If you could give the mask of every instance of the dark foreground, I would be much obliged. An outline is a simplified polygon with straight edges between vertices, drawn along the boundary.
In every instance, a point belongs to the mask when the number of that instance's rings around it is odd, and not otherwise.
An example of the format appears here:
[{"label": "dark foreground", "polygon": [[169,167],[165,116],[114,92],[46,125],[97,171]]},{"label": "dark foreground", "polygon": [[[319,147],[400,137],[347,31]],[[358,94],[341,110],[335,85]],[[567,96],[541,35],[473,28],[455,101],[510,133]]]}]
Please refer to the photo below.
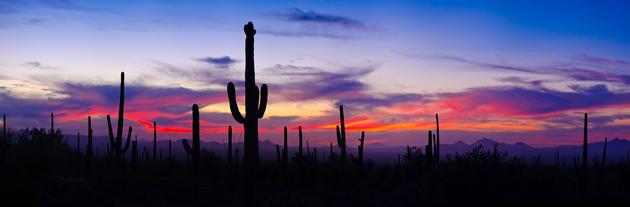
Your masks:
[{"label": "dark foreground", "polygon": [[10,148],[4,148],[0,176],[0,206],[28,205],[47,206],[414,206],[492,204],[526,205],[531,204],[553,204],[630,205],[630,162],[623,162],[603,167],[595,162],[588,170],[588,177],[581,176],[581,167],[574,164],[542,165],[513,158],[497,151],[478,148],[463,155],[449,156],[438,163],[429,162],[421,152],[413,149],[405,153],[400,162],[387,165],[375,165],[368,161],[361,165],[350,157],[344,161],[337,156],[333,156],[326,160],[316,160],[311,157],[293,155],[286,166],[282,161],[265,161],[256,170],[248,169],[237,163],[228,164],[224,159],[212,153],[203,152],[199,172],[192,169],[189,161],[164,159],[151,160],[150,155],[138,158],[135,164],[129,160],[119,162],[107,157],[97,157],[87,166],[85,154],[70,150],[67,144],[43,142],[39,140],[11,144]]}]

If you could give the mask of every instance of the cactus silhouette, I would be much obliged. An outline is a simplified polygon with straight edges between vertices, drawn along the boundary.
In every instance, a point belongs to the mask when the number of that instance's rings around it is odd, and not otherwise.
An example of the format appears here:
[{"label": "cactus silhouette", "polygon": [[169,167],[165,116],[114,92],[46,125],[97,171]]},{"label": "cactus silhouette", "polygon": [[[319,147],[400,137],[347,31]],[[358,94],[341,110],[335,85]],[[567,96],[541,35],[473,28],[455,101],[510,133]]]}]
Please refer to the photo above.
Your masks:
[{"label": "cactus silhouette", "polygon": [[3,114],[3,141],[8,142],[7,131],[6,118],[6,114]]},{"label": "cactus silhouette", "polygon": [[299,156],[302,156],[303,154],[303,142],[302,131],[302,127],[300,126],[298,127],[299,133],[299,148],[298,153],[299,151]]},{"label": "cactus silhouette", "polygon": [[128,135],[125,143],[126,143],[124,147],[122,147],[122,139],[124,115],[124,102],[125,98],[124,87],[124,79],[125,77],[124,72],[121,72],[121,81],[119,99],[119,109],[118,116],[117,131],[115,139],[114,137],[112,128],[110,115],[107,115],[108,130],[109,130],[110,150],[113,151],[116,160],[121,162],[122,158],[122,154],[127,151],[130,142],[132,130],[132,126],[129,126],[128,131]]},{"label": "cactus silhouette", "polygon": [[432,155],[433,150],[432,147],[432,140],[433,136],[432,135],[432,131],[429,131],[428,134],[428,143],[425,148],[425,152],[427,160],[427,164],[430,165],[432,161],[433,156]]},{"label": "cactus silhouette", "polygon": [[287,128],[285,125],[284,130],[284,142],[282,152],[282,162],[285,167],[288,163],[288,136],[287,138],[288,134]]},{"label": "cactus silhouette", "polygon": [[91,166],[91,162],[93,158],[94,153],[93,148],[93,134],[91,118],[92,117],[88,116],[88,134],[86,150],[87,159],[86,161],[89,169]]},{"label": "cactus silhouette", "polygon": [[157,147],[157,134],[156,127],[156,123],[154,120],[153,125],[153,161],[157,160],[156,159]]},{"label": "cactus silhouette", "polygon": [[192,158],[193,165],[193,169],[196,173],[199,167],[200,155],[200,134],[199,129],[200,131],[199,122],[199,109],[197,105],[198,104],[193,104],[192,109],[193,113],[192,132],[193,136],[192,137],[192,148],[186,139],[183,139],[182,142],[184,148],[187,154],[191,156]]},{"label": "cactus silhouette", "polygon": [[232,160],[232,128],[231,126],[228,126],[228,143],[227,158],[228,164],[230,164],[231,165],[233,161]]},{"label": "cactus silhouette", "polygon": [[364,155],[364,148],[365,134],[363,131],[361,134],[361,138],[359,139],[360,143],[360,145],[358,147],[358,158],[359,164],[361,168],[363,167]]},{"label": "cactus silhouette", "polygon": [[435,149],[435,157],[436,163],[440,164],[439,163],[440,159],[440,137],[439,120],[437,112],[435,115],[436,127],[436,132]]},{"label": "cactus silhouette", "polygon": [[345,123],[345,119],[344,115],[343,106],[341,105],[339,106],[340,116],[340,121],[341,129],[338,124],[336,127],[337,141],[337,142],[341,152],[340,153],[341,159],[344,160],[346,159],[346,140]]},{"label": "cactus silhouette", "polygon": [[54,114],[52,113],[50,113],[50,126],[51,124],[50,130],[51,134],[55,131],[54,126]]},{"label": "cactus silhouette", "polygon": [[266,109],[268,89],[266,84],[262,84],[261,88],[259,89],[255,82],[254,53],[254,36],[256,32],[252,23],[250,22],[244,26],[244,31],[246,35],[246,44],[245,49],[246,53],[245,62],[245,111],[246,116],[244,118],[239,110],[236,98],[235,87],[232,81],[228,83],[227,89],[231,113],[234,119],[239,123],[243,124],[245,130],[244,135],[244,154],[243,163],[247,166],[257,166],[259,161],[258,138],[258,119],[263,117]]},{"label": "cactus silhouette", "polygon": [[588,116],[586,112],[584,115],[584,131],[583,136],[582,163],[582,173],[583,179],[586,179],[586,177],[588,173],[588,148],[588,134],[587,136],[588,130]]},{"label": "cactus silhouette", "polygon": [[334,156],[333,145],[332,141],[331,143],[330,141],[329,149],[329,153],[331,158]]}]

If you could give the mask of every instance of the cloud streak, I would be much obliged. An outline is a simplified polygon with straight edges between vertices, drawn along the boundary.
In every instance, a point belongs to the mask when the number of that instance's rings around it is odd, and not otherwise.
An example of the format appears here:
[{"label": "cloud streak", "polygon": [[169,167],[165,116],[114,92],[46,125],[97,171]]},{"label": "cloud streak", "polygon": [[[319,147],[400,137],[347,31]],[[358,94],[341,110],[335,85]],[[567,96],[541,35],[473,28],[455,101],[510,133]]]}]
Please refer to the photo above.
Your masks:
[{"label": "cloud streak", "polygon": [[325,14],[316,12],[312,10],[305,11],[296,7],[292,7],[285,10],[285,11],[277,13],[277,16],[287,21],[302,23],[326,24],[331,25],[336,25],[348,28],[359,29],[365,29],[365,24],[361,21],[351,18],[338,15]]},{"label": "cloud streak", "polygon": [[[585,66],[576,65],[558,66],[545,66],[529,67],[515,66],[507,64],[500,64],[477,61],[455,56],[439,56],[440,59],[463,63],[489,69],[533,74],[544,75],[552,75],[567,78],[576,81],[597,81],[630,85],[630,75],[607,72],[599,70],[584,68]],[[622,66],[627,64],[627,62],[618,60],[613,60],[582,55],[578,57],[578,59],[600,64],[609,65],[620,65]]]},{"label": "cloud streak", "polygon": [[220,68],[228,68],[233,64],[239,62],[239,60],[232,58],[228,56],[225,56],[221,57],[208,57],[196,59],[199,61],[211,64],[216,66]]}]

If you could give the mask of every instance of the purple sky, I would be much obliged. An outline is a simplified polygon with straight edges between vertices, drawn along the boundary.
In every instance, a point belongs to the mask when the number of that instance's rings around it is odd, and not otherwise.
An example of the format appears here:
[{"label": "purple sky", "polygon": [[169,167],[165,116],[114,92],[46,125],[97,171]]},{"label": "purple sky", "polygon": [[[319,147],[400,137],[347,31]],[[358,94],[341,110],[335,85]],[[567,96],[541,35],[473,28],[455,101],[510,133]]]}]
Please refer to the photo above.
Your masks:
[{"label": "purple sky", "polygon": [[[244,35],[241,27],[248,21],[253,21],[257,30],[255,49],[257,82],[269,84],[269,107],[264,119],[260,121],[262,138],[277,142],[285,125],[292,129],[302,125],[311,144],[324,145],[334,140],[339,104],[345,105],[349,136],[358,138],[361,131],[366,131],[368,142],[401,145],[425,142],[426,130],[434,130],[434,113],[440,113],[441,134],[445,142],[470,141],[485,137],[508,143],[522,141],[535,146],[579,143],[583,113],[590,113],[591,138],[596,142],[608,137],[627,138],[630,133],[630,31],[630,4],[626,1],[560,1],[553,3],[541,1],[502,1],[478,3],[463,1],[371,1],[315,2],[293,1],[256,2],[240,1],[219,2],[201,1],[140,1],[0,0],[0,112],[7,114],[9,127],[48,127],[48,113],[55,112],[58,125],[66,134],[85,133],[87,115],[94,117],[96,135],[106,135],[105,114],[116,116],[120,72],[125,71],[127,88],[126,124],[136,127],[140,139],[149,138],[150,123],[157,121],[160,139],[190,138],[190,110],[193,103],[200,104],[204,140],[224,141],[227,125],[233,125],[239,137],[243,129],[230,117],[225,88],[227,82],[234,81],[241,90],[244,71]],[[297,136],[293,129],[289,136]]]}]

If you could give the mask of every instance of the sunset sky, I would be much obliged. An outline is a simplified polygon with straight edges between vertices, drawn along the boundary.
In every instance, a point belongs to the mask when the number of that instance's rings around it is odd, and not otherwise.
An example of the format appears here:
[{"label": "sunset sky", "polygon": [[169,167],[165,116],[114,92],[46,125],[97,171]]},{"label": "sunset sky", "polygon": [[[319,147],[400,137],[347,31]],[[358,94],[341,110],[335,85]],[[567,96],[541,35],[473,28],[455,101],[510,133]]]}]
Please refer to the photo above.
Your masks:
[{"label": "sunset sky", "polygon": [[187,138],[191,136],[191,107],[194,102],[201,107],[202,140],[225,142],[228,124],[235,127],[237,140],[242,140],[242,128],[229,114],[226,89],[227,81],[237,82],[237,95],[243,96],[244,64],[244,40],[243,25],[252,20],[257,30],[255,42],[256,80],[258,84],[267,83],[269,87],[269,106],[264,118],[260,120],[261,140],[280,141],[283,126],[289,126],[292,139],[297,136],[297,126],[301,125],[311,145],[326,145],[335,139],[334,127],[338,122],[338,104],[344,104],[350,142],[355,146],[362,130],[366,131],[366,142],[390,145],[418,145],[426,143],[426,130],[435,130],[434,115],[439,112],[442,142],[474,141],[483,137],[509,143],[521,141],[536,146],[551,146],[559,144],[579,144],[582,135],[583,113],[589,112],[592,142],[609,137],[630,138],[630,1],[479,1],[316,1],[142,1],[0,0],[0,113],[6,113],[10,128],[49,127],[49,113],[55,112],[57,126],[67,134],[86,134],[87,116],[92,115],[96,135],[107,135],[105,115],[117,116],[120,71],[126,74],[126,110],[125,125],[133,126],[140,139],[149,139],[153,121],[157,121],[160,140]]}]

